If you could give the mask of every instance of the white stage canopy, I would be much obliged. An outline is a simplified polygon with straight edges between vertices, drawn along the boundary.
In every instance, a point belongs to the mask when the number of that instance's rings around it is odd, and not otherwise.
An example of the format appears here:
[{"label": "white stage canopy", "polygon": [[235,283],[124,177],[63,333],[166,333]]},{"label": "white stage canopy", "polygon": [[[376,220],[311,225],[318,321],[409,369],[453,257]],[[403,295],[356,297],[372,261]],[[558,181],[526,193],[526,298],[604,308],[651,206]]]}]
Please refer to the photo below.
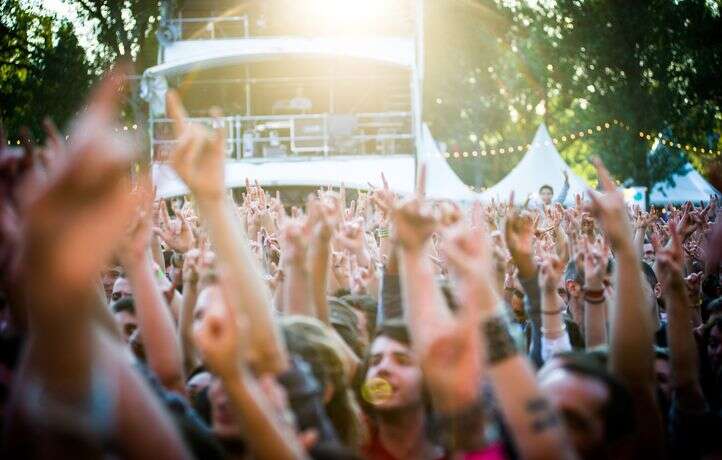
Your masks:
[{"label": "white stage canopy", "polygon": [[[381,173],[383,172],[392,190],[402,195],[409,195],[415,191],[415,160],[413,155],[365,155],[363,156],[345,156],[302,158],[288,157],[271,160],[255,160],[229,161],[225,164],[225,184],[227,188],[245,187],[246,177],[251,181],[257,181],[262,186],[344,186],[350,189],[369,189],[369,183],[376,187],[382,187]],[[457,176],[440,153],[427,126],[423,125],[423,155],[420,161],[427,164],[427,196],[434,199],[448,199],[456,201],[472,201],[476,196]],[[168,164],[154,164],[153,175],[158,197],[166,198],[185,194],[189,191]]]},{"label": "white stage canopy", "polygon": [[650,195],[650,200],[651,204],[661,206],[671,203],[683,203],[689,201],[697,203],[701,201],[705,202],[709,201],[710,195],[720,195],[719,191],[705,180],[691,164],[687,163],[683,168],[683,173],[673,175],[674,186],[672,186],[666,181],[659,182],[654,186]]},{"label": "white stage canopy", "polygon": [[413,67],[415,56],[415,44],[413,38],[393,37],[366,37],[362,40],[355,37],[263,37],[255,38],[208,40],[180,40],[163,46],[163,62],[144,71],[141,83],[141,96],[151,104],[151,109],[155,115],[159,116],[165,112],[164,100],[168,85],[166,78],[195,71],[230,65],[286,58],[291,56],[308,57],[350,58],[372,60],[409,69]]},{"label": "white stage canopy", "polygon": [[556,148],[545,125],[541,124],[538,129],[528,151],[515,167],[499,182],[484,192],[482,196],[485,201],[493,199],[507,201],[513,190],[515,204],[523,204],[530,195],[533,200],[538,198],[539,188],[543,185],[549,185],[554,189],[555,195],[559,193],[563,187],[564,179],[562,171],[568,171],[570,187],[565,204],[570,205],[574,203],[575,195],[580,194],[585,195],[589,187],[583,179],[576,175],[562,158]]},{"label": "white stage canopy", "polygon": [[479,198],[479,194],[475,193],[465,184],[460,179],[451,168],[448,163],[439,150],[437,145],[432,136],[428,126],[424,124],[422,130],[423,145],[420,163],[426,164],[427,171],[426,188],[426,193],[427,197],[435,199],[448,199],[460,202],[470,202]]}]

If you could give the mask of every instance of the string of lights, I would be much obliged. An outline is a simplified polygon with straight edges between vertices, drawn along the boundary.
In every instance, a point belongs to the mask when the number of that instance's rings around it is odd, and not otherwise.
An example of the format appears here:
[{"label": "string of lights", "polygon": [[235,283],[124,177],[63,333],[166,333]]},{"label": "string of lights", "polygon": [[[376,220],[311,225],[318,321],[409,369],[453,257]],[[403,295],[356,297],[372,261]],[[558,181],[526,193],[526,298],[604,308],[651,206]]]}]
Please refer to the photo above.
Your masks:
[{"label": "string of lights", "polygon": [[[707,153],[717,155],[722,154],[722,151],[679,142],[665,137],[661,132],[655,133],[642,131],[640,130],[638,134],[640,139],[650,141],[659,141],[662,145],[683,150],[687,153]],[[530,148],[532,144],[521,144],[519,145],[468,151],[443,152],[443,157],[447,159],[452,158],[457,159],[461,158],[476,157],[503,155],[508,153],[521,152]],[[608,122],[553,138],[552,142],[557,145],[600,133],[616,126],[629,131],[631,130],[630,126],[621,121],[614,119],[611,123]],[[137,130],[138,128],[137,123],[130,126],[123,126],[122,131]],[[20,145],[20,140],[18,139],[15,144]],[[11,145],[11,141],[7,140],[8,145]]]},{"label": "string of lights", "polygon": [[[610,122],[605,122],[601,124],[577,131],[554,137],[551,141],[556,145],[562,144],[589,136],[601,133],[614,127],[618,127],[627,131],[631,131],[631,127],[620,120],[615,119]],[[441,155],[447,159],[451,158],[456,159],[472,157],[484,157],[488,155],[492,156],[524,151],[530,148],[532,144],[522,144],[509,146],[497,147],[470,151],[463,151],[445,152]],[[643,131],[639,131],[639,138],[646,140],[659,140],[662,144],[684,150],[688,153],[692,152],[697,153],[708,153],[718,155],[722,153],[721,151],[682,143],[664,137],[662,133],[650,133]]]},{"label": "string of lights", "polygon": [[672,139],[665,138],[663,133],[651,133],[640,131],[639,134],[640,139],[644,139],[648,141],[658,141],[663,145],[683,150],[688,153],[692,152],[697,153],[707,153],[716,155],[720,155],[722,151],[708,148],[700,147],[688,144],[683,144]]},{"label": "string of lights", "polygon": [[[134,125],[127,126],[123,126],[122,129],[123,131],[136,130],[139,128],[137,124],[132,124]],[[21,143],[20,139],[16,139],[16,145],[20,145]],[[115,132],[119,132],[122,128],[117,128],[116,127]],[[12,141],[8,140],[7,143],[8,145],[12,145]],[[68,136],[65,136],[66,140],[68,139]]]}]

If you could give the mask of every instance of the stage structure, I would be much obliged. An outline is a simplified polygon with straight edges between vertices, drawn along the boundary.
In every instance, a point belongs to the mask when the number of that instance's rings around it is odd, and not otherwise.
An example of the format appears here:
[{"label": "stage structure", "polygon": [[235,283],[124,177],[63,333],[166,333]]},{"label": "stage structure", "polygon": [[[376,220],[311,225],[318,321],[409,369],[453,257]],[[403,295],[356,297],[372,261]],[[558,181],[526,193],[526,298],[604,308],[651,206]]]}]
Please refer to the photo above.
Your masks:
[{"label": "stage structure", "polygon": [[412,193],[419,160],[430,156],[436,164],[428,167],[437,177],[430,181],[440,185],[430,194],[455,199],[473,196],[431,145],[424,147],[424,139],[433,143],[427,128],[422,125],[423,43],[423,0],[286,0],[246,1],[208,0],[177,2],[163,0],[158,35],[158,64],[144,71],[140,92],[150,105],[149,133],[155,178],[161,196],[175,196],[187,190],[164,162],[173,142],[171,121],[165,115],[165,93],[169,87],[177,88],[192,120],[210,124],[209,109],[216,105],[224,111],[223,124],[226,131],[226,186],[243,187],[246,177],[266,186],[281,187],[331,185],[367,189],[370,183],[381,186],[380,173],[384,171],[392,188],[401,193]]}]

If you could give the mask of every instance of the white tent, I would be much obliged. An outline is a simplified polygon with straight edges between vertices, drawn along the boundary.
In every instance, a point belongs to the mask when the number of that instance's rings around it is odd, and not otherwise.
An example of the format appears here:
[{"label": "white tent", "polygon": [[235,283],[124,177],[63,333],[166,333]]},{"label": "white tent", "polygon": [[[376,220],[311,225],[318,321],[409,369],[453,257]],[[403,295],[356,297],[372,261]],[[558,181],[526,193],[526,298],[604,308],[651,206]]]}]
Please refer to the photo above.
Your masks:
[{"label": "white tent", "polygon": [[424,124],[422,130],[423,142],[422,152],[419,162],[426,165],[427,170],[426,187],[426,196],[433,199],[448,199],[461,202],[470,202],[478,198],[478,194],[470,190],[469,186],[463,183],[450,166],[439,150],[437,145],[432,136],[428,126]]},{"label": "white tent", "polygon": [[539,188],[543,185],[551,185],[556,195],[560,192],[564,182],[563,171],[568,171],[570,187],[565,204],[572,204],[576,193],[584,195],[589,188],[585,181],[576,175],[561,157],[554,144],[545,125],[542,123],[539,127],[528,151],[515,167],[499,182],[482,194],[483,200],[508,200],[510,193],[514,190],[514,199],[516,204],[523,204],[529,196],[537,199]]},{"label": "white tent", "polygon": [[[403,195],[409,195],[415,191],[415,160],[413,155],[360,155],[305,158],[291,157],[257,160],[227,161],[225,165],[225,184],[227,188],[244,187],[246,178],[263,186],[344,186],[348,188],[365,190],[369,188],[369,183],[376,187],[382,187],[381,173],[383,172],[392,190]],[[427,196],[434,199],[450,199],[456,201],[472,201],[476,196],[457,176],[440,153],[427,126],[424,124],[422,154],[419,160],[427,165]],[[168,164],[153,164],[153,175],[159,197],[166,198],[185,194],[189,191]]]},{"label": "white tent", "polygon": [[659,182],[654,186],[650,195],[650,202],[654,205],[665,205],[669,203],[680,203],[691,201],[696,203],[701,201],[705,202],[709,200],[710,195],[720,195],[719,191],[705,180],[691,164],[688,163],[683,167],[682,174],[673,174],[674,187],[666,181]]}]

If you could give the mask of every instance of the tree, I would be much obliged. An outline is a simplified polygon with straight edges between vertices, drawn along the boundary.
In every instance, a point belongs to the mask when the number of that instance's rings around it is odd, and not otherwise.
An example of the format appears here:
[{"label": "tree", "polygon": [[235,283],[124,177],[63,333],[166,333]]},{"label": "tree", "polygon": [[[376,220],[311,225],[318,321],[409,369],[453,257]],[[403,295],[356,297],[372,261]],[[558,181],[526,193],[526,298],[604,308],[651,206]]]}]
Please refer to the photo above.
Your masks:
[{"label": "tree", "polygon": [[[721,102],[719,86],[722,50],[715,35],[722,25],[719,12],[712,3],[704,0],[671,1],[558,0],[554,2],[479,1],[466,3],[456,15],[464,18],[456,24],[459,47],[445,40],[441,49],[448,62],[439,72],[453,68],[456,72],[436,82],[432,68],[425,88],[435,95],[426,99],[426,108],[438,137],[458,140],[460,149],[469,150],[481,147],[464,138],[471,126],[485,133],[475,136],[486,142],[501,138],[510,146],[528,142],[537,124],[545,119],[554,134],[575,132],[617,119],[629,126],[630,130],[618,128],[559,146],[563,156],[579,161],[592,153],[600,154],[618,179],[649,187],[679,169],[686,160],[679,148],[666,149],[663,156],[649,156],[651,142],[638,133],[664,133],[681,143],[719,149],[719,137],[709,135],[719,131]],[[452,100],[476,90],[478,95],[458,98],[467,119],[439,109],[432,99]],[[506,172],[516,162],[507,155],[502,158],[483,157],[488,175],[495,176],[499,171],[488,165],[504,163]],[[690,154],[708,165],[717,159],[699,152]],[[448,2],[438,2],[438,9],[454,9]],[[478,76],[473,87],[468,86],[474,71]],[[433,20],[428,28],[439,27]]]},{"label": "tree", "polygon": [[[101,68],[106,68],[118,60],[124,60],[133,63],[136,74],[140,74],[146,68],[155,64],[157,45],[155,35],[159,14],[159,0],[64,0],[64,2],[74,6],[80,18],[91,24],[98,49],[94,50],[96,64]],[[136,121],[143,119],[137,84],[131,84],[131,94],[128,102],[132,111],[131,118]]]},{"label": "tree", "polygon": [[91,67],[70,23],[53,17],[35,13],[27,9],[17,0],[7,0],[0,5],[0,101],[0,115],[10,140],[17,140],[21,127],[27,127],[34,138],[43,138],[42,122],[45,117],[49,117],[62,127],[74,114],[82,102],[92,80]]}]

